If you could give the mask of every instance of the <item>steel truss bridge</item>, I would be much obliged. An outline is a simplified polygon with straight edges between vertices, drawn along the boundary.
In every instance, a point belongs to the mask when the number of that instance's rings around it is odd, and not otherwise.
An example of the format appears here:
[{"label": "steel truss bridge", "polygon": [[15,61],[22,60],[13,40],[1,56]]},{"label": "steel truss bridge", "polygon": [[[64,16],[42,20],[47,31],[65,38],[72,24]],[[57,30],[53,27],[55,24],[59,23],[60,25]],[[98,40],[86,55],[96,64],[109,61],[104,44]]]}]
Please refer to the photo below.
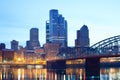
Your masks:
[{"label": "steel truss bridge", "polygon": [[95,44],[90,47],[75,47],[70,49],[64,50],[66,51],[62,50],[60,51],[60,55],[63,55],[61,56],[58,55],[58,58],[61,59],[78,59],[76,58],[81,59],[79,58],[83,59],[81,58],[94,57],[120,57],[120,35],[112,37],[111,37],[103,40]]},{"label": "steel truss bridge", "polygon": [[64,69],[65,71],[66,67],[66,61],[70,61],[68,60],[72,61],[73,59],[73,61],[79,59],[77,60],[82,59],[86,60],[85,61],[84,64],[86,65],[84,65],[86,73],[85,72],[86,76],[86,80],[91,80],[91,77],[96,76],[98,76],[93,79],[96,80],[100,80],[100,59],[103,58],[116,57],[120,57],[120,35],[117,36],[111,37],[101,41],[95,44],[90,47],[78,47],[68,48],[64,49],[64,48],[60,50],[60,51],[57,58],[53,60],[49,61],[47,61],[47,68],[50,69],[55,69],[62,70]]}]

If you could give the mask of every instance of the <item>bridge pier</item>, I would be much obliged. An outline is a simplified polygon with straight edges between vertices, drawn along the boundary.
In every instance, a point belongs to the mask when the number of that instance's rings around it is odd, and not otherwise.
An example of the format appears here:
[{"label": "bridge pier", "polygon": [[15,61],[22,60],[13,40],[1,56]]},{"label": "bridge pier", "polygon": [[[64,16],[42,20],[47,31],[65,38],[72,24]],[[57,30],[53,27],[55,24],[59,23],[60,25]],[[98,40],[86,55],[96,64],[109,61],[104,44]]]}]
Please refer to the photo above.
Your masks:
[{"label": "bridge pier", "polygon": [[85,66],[86,74],[86,80],[92,80],[93,77],[93,80],[100,80],[100,58],[86,58]]},{"label": "bridge pier", "polygon": [[66,60],[56,60],[52,61],[47,61],[47,69],[50,71],[54,71],[58,74],[66,74]]},{"label": "bridge pier", "polygon": [[55,60],[53,61],[47,61],[47,69],[66,69],[66,60]]}]

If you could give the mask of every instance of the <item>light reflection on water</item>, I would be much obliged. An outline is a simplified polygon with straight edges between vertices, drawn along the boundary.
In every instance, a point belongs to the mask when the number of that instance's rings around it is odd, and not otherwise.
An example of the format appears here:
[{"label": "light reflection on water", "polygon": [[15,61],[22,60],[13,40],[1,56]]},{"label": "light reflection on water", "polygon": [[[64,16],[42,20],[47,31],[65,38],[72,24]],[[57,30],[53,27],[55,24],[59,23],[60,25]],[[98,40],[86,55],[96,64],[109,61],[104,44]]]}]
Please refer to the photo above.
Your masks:
[{"label": "light reflection on water", "polygon": [[105,68],[101,69],[101,74],[100,77],[101,75],[101,80],[120,80],[120,68]]},{"label": "light reflection on water", "polygon": [[[81,68],[71,69],[73,68],[68,68],[65,70],[55,70],[39,69],[41,68],[37,69],[33,68],[29,69],[25,68],[0,68],[0,80],[84,80],[86,79],[85,74],[85,69]],[[120,80],[120,68],[101,68],[100,73],[100,80]],[[95,79],[90,79],[93,80]]]}]

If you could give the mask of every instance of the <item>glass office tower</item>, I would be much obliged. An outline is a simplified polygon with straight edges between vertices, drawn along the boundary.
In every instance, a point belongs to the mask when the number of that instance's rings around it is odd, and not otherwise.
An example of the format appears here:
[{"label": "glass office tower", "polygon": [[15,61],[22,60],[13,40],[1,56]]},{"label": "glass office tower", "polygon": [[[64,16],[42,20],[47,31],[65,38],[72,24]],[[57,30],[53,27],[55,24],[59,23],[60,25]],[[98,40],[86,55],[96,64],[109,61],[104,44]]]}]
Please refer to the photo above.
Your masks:
[{"label": "glass office tower", "polygon": [[62,15],[57,12],[59,11],[55,9],[51,9],[53,10],[50,10],[49,17],[49,21],[46,21],[46,43],[57,43],[61,45],[61,47],[67,47],[67,22]]}]

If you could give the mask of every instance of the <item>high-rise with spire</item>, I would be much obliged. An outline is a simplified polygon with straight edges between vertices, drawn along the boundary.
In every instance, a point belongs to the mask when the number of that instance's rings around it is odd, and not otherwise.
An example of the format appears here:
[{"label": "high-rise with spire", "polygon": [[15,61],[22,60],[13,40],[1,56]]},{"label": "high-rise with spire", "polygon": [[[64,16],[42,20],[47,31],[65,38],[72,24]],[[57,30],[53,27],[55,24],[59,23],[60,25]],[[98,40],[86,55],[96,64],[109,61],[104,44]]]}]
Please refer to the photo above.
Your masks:
[{"label": "high-rise with spire", "polygon": [[58,10],[54,9],[52,9],[51,11],[50,9],[49,15],[49,19],[50,20],[46,21],[46,43],[57,43],[61,45],[61,47],[67,47],[67,22],[64,17],[60,14],[59,15]]}]

